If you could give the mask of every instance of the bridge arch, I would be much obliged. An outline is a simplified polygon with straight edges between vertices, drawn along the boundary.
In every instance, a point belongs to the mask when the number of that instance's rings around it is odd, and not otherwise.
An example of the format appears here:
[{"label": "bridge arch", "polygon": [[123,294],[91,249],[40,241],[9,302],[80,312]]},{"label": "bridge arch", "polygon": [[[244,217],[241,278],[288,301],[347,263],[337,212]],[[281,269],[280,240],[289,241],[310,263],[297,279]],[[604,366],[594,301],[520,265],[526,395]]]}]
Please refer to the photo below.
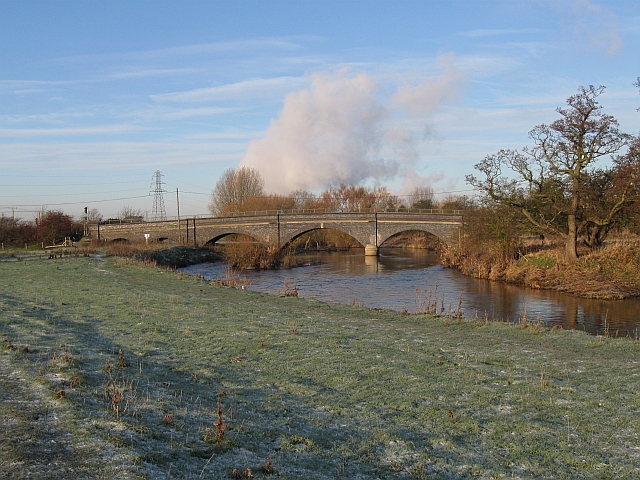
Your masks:
[{"label": "bridge arch", "polygon": [[307,234],[311,234],[313,232],[329,232],[333,231],[341,233],[350,237],[362,247],[364,248],[365,246],[359,239],[352,235],[348,232],[342,229],[331,227],[325,227],[323,228],[319,227],[314,228],[310,228],[300,232],[288,239],[285,243],[281,245],[281,249],[285,249],[298,239]]},{"label": "bridge arch", "polygon": [[385,245],[384,243],[397,236],[404,233],[415,232],[422,232],[437,238],[439,242],[444,243],[448,243],[447,241],[429,228],[399,228],[394,233],[385,232],[384,237],[382,236],[379,237],[379,246]]},{"label": "bridge arch", "polygon": [[425,220],[409,214],[400,216],[379,218],[377,225],[377,246],[381,245],[390,238],[402,232],[415,230],[422,231],[435,236],[442,242],[450,245],[458,242],[459,238],[462,221],[462,217],[460,214],[459,219],[437,218]]},{"label": "bridge arch", "polygon": [[[444,244],[444,240],[426,229],[407,229],[391,235],[384,239],[381,239],[379,247],[384,247],[388,245],[396,243],[393,239],[399,239],[400,243],[404,240],[409,240],[415,242],[410,246],[419,246],[419,248],[437,249],[440,245]],[[403,235],[413,235],[404,239],[403,240]]]},{"label": "bridge arch", "polygon": [[[269,245],[257,238],[253,235],[245,233],[229,232],[225,233],[219,234],[215,236],[204,242],[205,245],[213,245],[215,244],[224,238],[235,235],[239,236],[244,237],[248,240],[250,240],[268,247]],[[243,239],[239,240],[243,242]]]}]

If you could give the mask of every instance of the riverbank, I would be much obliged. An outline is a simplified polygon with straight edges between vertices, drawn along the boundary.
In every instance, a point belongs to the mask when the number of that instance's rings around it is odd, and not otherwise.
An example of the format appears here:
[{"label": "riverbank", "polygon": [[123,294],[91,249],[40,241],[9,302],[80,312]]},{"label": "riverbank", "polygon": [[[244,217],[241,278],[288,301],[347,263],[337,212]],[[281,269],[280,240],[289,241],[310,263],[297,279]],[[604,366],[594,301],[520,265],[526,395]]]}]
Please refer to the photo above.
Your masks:
[{"label": "riverbank", "polygon": [[221,253],[213,249],[198,247],[192,247],[180,245],[175,245],[167,247],[157,244],[149,246],[142,244],[119,244],[110,244],[105,253],[110,256],[134,259],[134,260],[151,266],[155,265],[175,269],[201,263],[209,263],[221,261],[223,257]]},{"label": "riverbank", "polygon": [[108,478],[229,478],[263,477],[324,479],[345,478],[633,478],[640,475],[640,456],[637,452],[640,345],[635,340],[590,336],[579,332],[547,329],[535,324],[512,325],[401,314],[219,287],[165,269],[144,267],[118,258],[100,256],[0,263],[0,371],[1,419],[5,434],[0,440],[0,477],[85,478],[99,475]]},{"label": "riverbank", "polygon": [[442,255],[442,262],[444,266],[457,269],[468,276],[538,289],[550,289],[585,298],[616,300],[636,297],[640,297],[640,246],[621,242],[614,242],[595,251],[582,251],[578,261],[574,263],[564,262],[564,251],[562,246],[546,248],[522,256],[517,260],[506,261],[492,254],[489,249],[457,248],[445,248]]}]

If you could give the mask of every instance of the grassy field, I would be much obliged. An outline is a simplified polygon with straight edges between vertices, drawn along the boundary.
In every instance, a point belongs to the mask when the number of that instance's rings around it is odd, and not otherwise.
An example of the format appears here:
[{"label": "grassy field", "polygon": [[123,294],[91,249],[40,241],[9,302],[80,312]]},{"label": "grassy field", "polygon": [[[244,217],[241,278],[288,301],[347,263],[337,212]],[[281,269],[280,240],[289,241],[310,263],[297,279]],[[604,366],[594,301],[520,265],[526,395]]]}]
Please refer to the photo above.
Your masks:
[{"label": "grassy field", "polygon": [[126,260],[101,256],[0,262],[0,418],[0,478],[287,478],[291,479],[472,478],[640,478],[640,345],[634,340],[590,336],[576,331],[550,330],[533,325],[507,325],[386,312],[220,287],[164,269],[143,267]]}]

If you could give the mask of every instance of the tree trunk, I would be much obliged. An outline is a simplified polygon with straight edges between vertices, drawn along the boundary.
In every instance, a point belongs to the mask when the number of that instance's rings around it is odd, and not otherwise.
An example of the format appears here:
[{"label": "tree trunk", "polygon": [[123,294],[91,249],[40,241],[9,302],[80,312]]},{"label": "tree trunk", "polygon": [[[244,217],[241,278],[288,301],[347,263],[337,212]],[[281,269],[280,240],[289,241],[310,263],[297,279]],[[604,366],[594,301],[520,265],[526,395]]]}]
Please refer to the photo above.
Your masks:
[{"label": "tree trunk", "polygon": [[566,239],[565,254],[566,259],[569,263],[576,261],[578,257],[577,252],[577,235],[576,214],[568,214],[568,231]]}]

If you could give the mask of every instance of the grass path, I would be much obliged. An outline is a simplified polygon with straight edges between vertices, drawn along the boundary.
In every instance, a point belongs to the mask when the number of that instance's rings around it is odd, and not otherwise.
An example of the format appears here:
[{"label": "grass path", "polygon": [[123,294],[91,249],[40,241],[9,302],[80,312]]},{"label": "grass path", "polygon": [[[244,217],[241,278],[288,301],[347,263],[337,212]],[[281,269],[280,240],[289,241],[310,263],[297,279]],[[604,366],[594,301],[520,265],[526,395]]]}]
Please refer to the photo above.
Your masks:
[{"label": "grass path", "polygon": [[[0,478],[225,478],[265,477],[300,479],[374,478],[636,478],[640,476],[640,346],[634,340],[594,337],[575,331],[551,331],[547,329],[429,318],[217,287],[164,270],[131,265],[111,257],[0,262],[0,415],[4,434],[0,439]],[[226,428],[220,440],[215,439],[218,405]]]}]

